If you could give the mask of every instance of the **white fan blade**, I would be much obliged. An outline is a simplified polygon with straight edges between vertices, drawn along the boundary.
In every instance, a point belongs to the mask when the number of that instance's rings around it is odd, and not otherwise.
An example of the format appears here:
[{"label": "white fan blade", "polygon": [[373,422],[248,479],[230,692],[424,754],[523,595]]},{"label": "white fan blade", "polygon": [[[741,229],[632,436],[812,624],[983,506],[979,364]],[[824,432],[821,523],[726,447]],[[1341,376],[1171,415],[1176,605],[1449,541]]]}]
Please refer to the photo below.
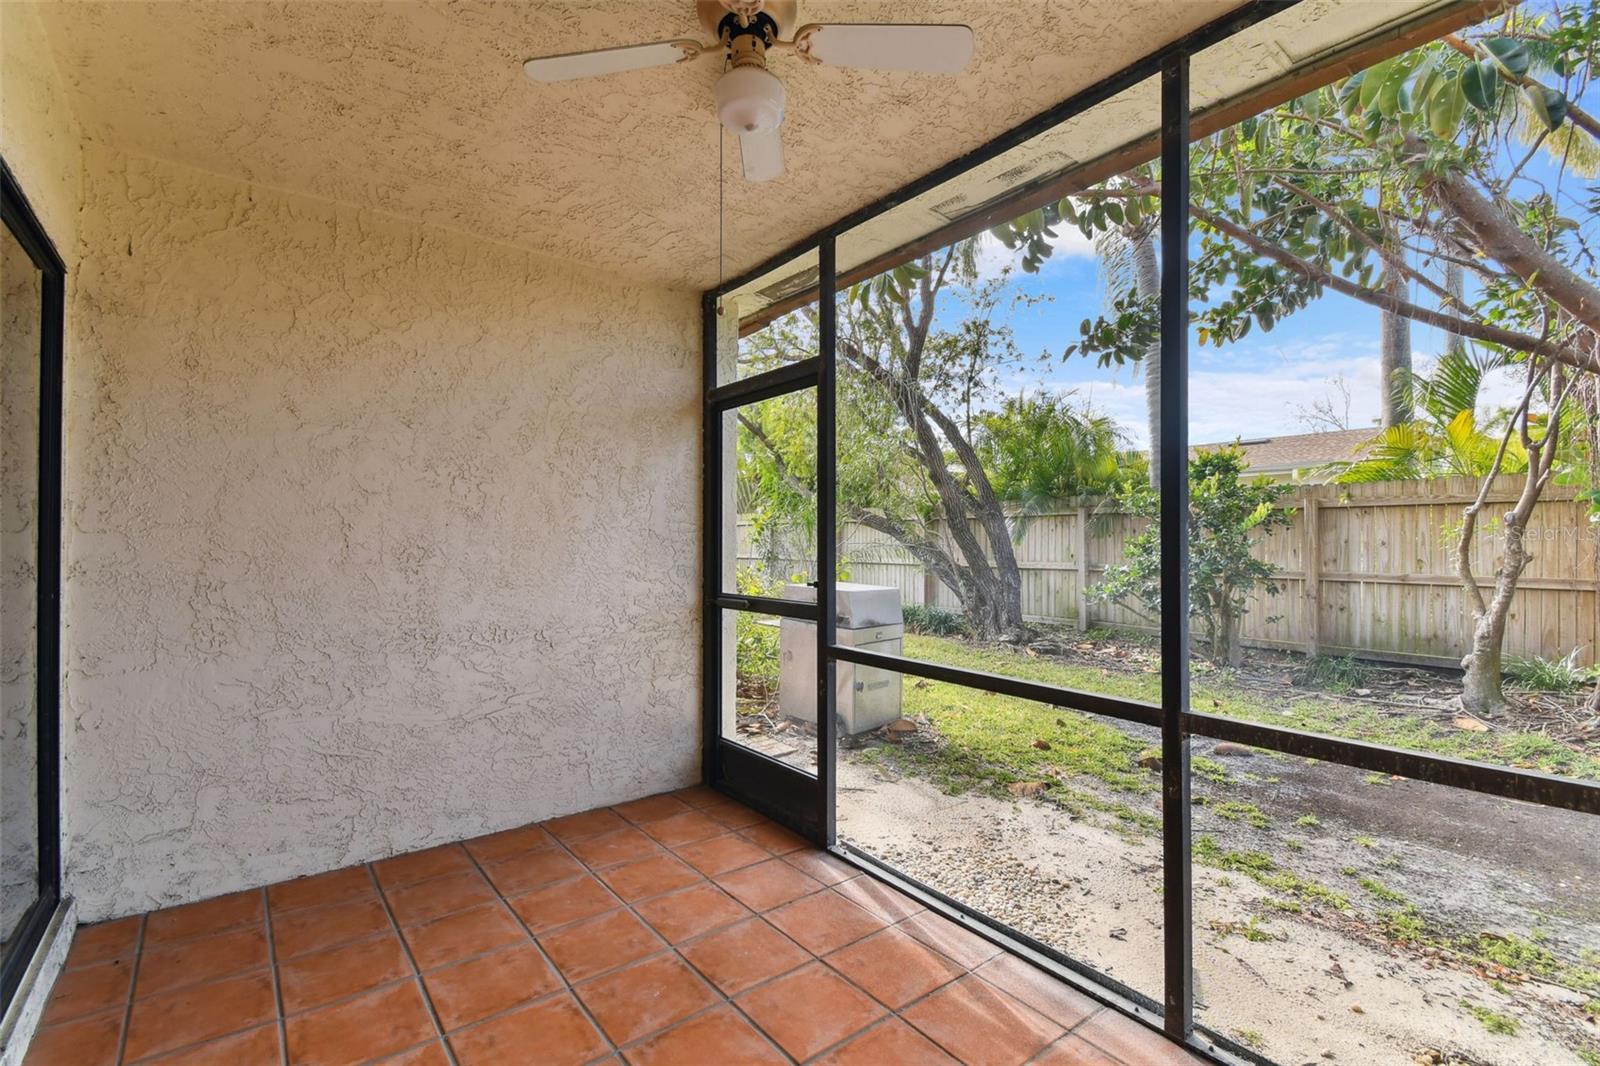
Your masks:
[{"label": "white fan blade", "polygon": [[796,31],[795,39],[802,51],[821,63],[842,67],[941,73],[955,73],[965,68],[972,55],[974,42],[972,30],[963,24],[813,24]]},{"label": "white fan blade", "polygon": [[632,46],[534,58],[524,61],[524,71],[533,80],[549,83],[611,74],[671,64],[699,53],[699,44],[688,40],[675,40]]},{"label": "white fan blade", "polygon": [[741,158],[743,174],[747,181],[762,182],[775,179],[784,173],[784,165],[782,143],[779,128],[765,133],[740,135]]}]

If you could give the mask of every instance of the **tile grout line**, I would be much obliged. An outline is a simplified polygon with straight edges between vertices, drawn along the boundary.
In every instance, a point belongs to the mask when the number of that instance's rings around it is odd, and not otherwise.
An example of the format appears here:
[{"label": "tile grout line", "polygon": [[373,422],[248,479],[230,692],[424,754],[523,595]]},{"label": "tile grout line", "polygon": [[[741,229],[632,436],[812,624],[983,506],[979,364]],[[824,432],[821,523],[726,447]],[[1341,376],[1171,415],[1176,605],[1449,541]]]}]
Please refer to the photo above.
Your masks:
[{"label": "tile grout line", "polygon": [[390,906],[389,902],[372,863],[363,863],[364,867],[375,890],[379,901],[412,971],[409,979],[415,982],[435,1030],[436,1036],[452,1066],[457,1066],[457,1061],[453,1050],[445,1039],[445,1033],[437,1011],[421,975],[421,971]]},{"label": "tile grout line", "polygon": [[[977,977],[983,987],[1014,1000],[1062,1030],[1039,1053],[1044,1054],[1050,1046],[1084,1028],[1102,1011],[1091,1011],[1072,1025],[1061,1025],[1050,1011],[1038,1009],[977,972],[994,959],[993,955],[971,967],[918,937],[911,937],[919,946],[956,966],[957,974],[896,1009],[879,1000],[826,960],[830,956],[893,929],[910,936],[903,926],[920,915],[941,915],[925,908],[890,921],[874,909],[839,891],[840,885],[869,874],[857,873],[856,877],[831,883],[814,876],[819,888],[761,911],[749,906],[716,880],[775,860],[804,875],[812,876],[795,857],[809,852],[804,846],[779,853],[749,836],[747,831],[770,823],[765,819],[743,826],[730,825],[705,813],[706,808],[685,805],[688,809],[638,822],[612,808],[598,808],[616,815],[622,826],[583,835],[569,841],[550,832],[542,822],[514,829],[540,828],[548,842],[521,849],[501,861],[507,863],[545,848],[558,849],[576,863],[579,873],[516,892],[516,899],[590,877],[616,905],[614,909],[624,912],[643,925],[662,948],[603,971],[585,977],[576,984],[588,984],[638,964],[671,957],[696,976],[712,996],[712,1003],[625,1043],[613,1041],[581,998],[576,986],[545,951],[539,937],[571,928],[601,917],[597,915],[577,918],[535,934],[488,872],[488,868],[500,864],[483,861],[459,840],[442,846],[461,848],[470,866],[491,888],[493,900],[510,911],[519,928],[561,984],[547,996],[531,999],[470,1023],[474,1027],[562,994],[570,997],[610,1050],[600,1057],[639,1047],[719,1010],[724,1005],[788,1061],[796,1061],[736,1002],[682,953],[682,948],[752,920],[759,920],[769,930],[796,946],[807,961],[740,990],[741,997],[789,976],[815,962],[852,989],[884,1009],[884,1014],[805,1059],[807,1063],[833,1052],[866,1034],[897,1020],[942,1049],[941,1043],[905,1018],[903,1014],[968,976]],[[822,955],[802,945],[771,920],[770,914],[828,891],[886,924],[856,938],[831,947]],[[673,944],[639,913],[638,906],[676,894],[693,890],[703,886],[728,896],[747,911],[745,916]],[[695,874],[690,883],[626,901],[601,874],[632,863],[653,860],[668,856]],[[415,981],[430,1015],[436,1037],[404,1049],[402,1053],[419,1049],[436,1041],[442,1044],[450,1063],[458,1062],[422,976],[422,970],[391,907],[384,888],[372,863],[363,863],[363,867],[385,914],[389,931],[396,936],[410,966],[411,974],[377,987],[388,988],[406,981]],[[579,857],[573,846],[627,828],[648,837],[654,849],[649,855],[626,858],[596,866]],[[762,852],[761,858],[713,874],[692,864],[679,852],[683,849],[730,838],[746,841]],[[271,905],[267,886],[258,889],[263,907],[263,926],[266,933],[276,1012],[276,1027],[280,1042],[279,1062],[288,1062],[286,1024],[287,1020]],[[148,940],[149,912],[140,916],[115,1062],[120,1065],[126,1062],[137,988]],[[645,829],[653,822],[689,813],[698,813],[716,823],[718,829],[710,836],[669,845]],[[173,1050],[179,1052],[255,1029],[258,1023]],[[441,965],[456,966],[509,948],[503,944]],[[229,932],[220,930],[177,939],[175,945]],[[319,1006],[315,1009],[337,1005],[373,991],[369,989]],[[345,900],[290,909],[297,912],[337,906]],[[430,918],[424,926],[470,909],[474,905]],[[874,879],[892,894],[916,902],[887,882]],[[439,874],[406,884],[422,884],[448,874]],[[350,942],[356,943],[379,938],[381,932]],[[1096,1050],[1108,1054],[1095,1042],[1079,1037]]]},{"label": "tile grout line", "polygon": [[[512,906],[496,882],[487,874],[480,859],[462,844],[463,851],[479,874],[489,885],[495,896],[512,916],[540,957],[561,982],[561,988],[588,1021],[600,1037],[608,1050],[606,1054],[617,1054],[618,1046],[604,1030],[587,1006],[577,994],[567,976],[549,955],[536,936],[530,929],[520,913]],[[540,823],[532,823],[538,826],[553,843],[554,847],[560,848],[590,876],[594,876],[592,869],[580,859],[560,840]],[[595,876],[596,882],[626,909],[626,904],[607,883]],[[543,845],[516,853],[521,856],[540,849]],[[526,1001],[502,1013],[521,1008],[526,1005]],[[571,924],[578,924],[585,919],[580,919]],[[536,887],[529,892],[541,890]],[[604,1054],[596,1058],[605,1058]]]},{"label": "tile grout line", "polygon": [[[738,1016],[746,1021],[760,1035],[767,1040],[786,1058],[792,1062],[797,1061],[779,1046],[764,1029],[755,1023],[754,1019],[750,1018],[737,1003],[712,981],[708,979],[704,973],[674,945],[670,943],[666,943],[665,938],[641,915],[634,909],[634,904],[646,902],[663,897],[677,891],[687,890],[696,884],[701,883],[709,884],[733,898],[751,912],[751,918],[763,920],[766,925],[779,935],[786,939],[790,939],[783,932],[762,919],[762,914],[754,909],[749,907],[735,897],[734,897],[703,872],[684,861],[676,852],[672,846],[665,844],[649,834],[645,833],[655,843],[662,849],[664,853],[669,855],[693,871],[697,877],[697,881],[693,883],[653,895],[643,897],[631,902],[622,899],[611,886],[598,876],[598,872],[592,867],[585,863],[572,851],[567,842],[546,830],[547,833],[556,844],[564,850],[583,866],[598,882],[618,900],[621,905],[621,909],[625,910],[637,920],[643,924],[655,935],[665,943],[665,952],[656,952],[613,968],[600,974],[596,974],[584,979],[586,981],[593,980],[635,964],[649,960],[668,953],[677,958],[680,962],[691,970],[707,987],[715,997],[720,997],[723,1003],[727,1005]],[[765,857],[742,867],[737,867],[732,870],[726,872],[733,872],[737,870],[749,868],[771,860],[777,860],[781,861],[782,857],[773,853],[758,843],[745,836],[738,830],[730,826],[725,825],[720,822],[716,822],[722,831],[698,841],[691,841],[679,846],[686,846],[696,843],[701,843],[705,840],[715,839],[726,836],[734,836],[744,840],[759,848],[766,853]],[[687,1019],[679,1019],[670,1025],[655,1031],[625,1046],[632,1046],[649,1038],[652,1038],[677,1026],[678,1024]],[[641,822],[635,823],[630,819],[616,811],[615,808],[600,808],[604,810],[609,810],[620,818],[630,826],[641,832],[645,831],[640,827],[649,823]],[[587,1006],[582,1003],[581,999],[574,990],[574,999],[578,1001],[585,1013],[588,1014]],[[809,957],[815,961],[815,956],[802,947],[797,944],[795,945]],[[597,833],[587,837],[579,838],[580,840],[585,839],[589,839],[593,836],[603,835],[603,833]],[[609,1036],[604,1034],[602,1029],[603,1038],[611,1043]],[[699,808],[690,808],[691,811],[699,813]],[[612,868],[612,866],[623,865],[622,862],[611,866],[607,866],[606,869]],[[704,935],[709,936],[713,932],[720,930],[709,931]],[[566,977],[565,974],[560,974],[565,982]],[[613,1041],[612,1043],[613,1048],[618,1047]],[[790,974],[794,970],[790,970],[785,972]],[[750,919],[740,919],[741,922]],[[518,918],[520,922],[520,914]],[[560,972],[558,967],[557,972]],[[725,926],[724,929],[729,927]]]},{"label": "tile grout line", "polygon": [[281,986],[273,927],[270,901],[267,890],[269,886],[264,886],[260,889],[264,916],[265,931],[269,956],[269,965],[272,976],[275,1007],[276,1007],[276,1026],[280,1045],[279,1058],[280,1066],[288,1066],[288,1050],[285,1009]]},{"label": "tile grout line", "polygon": [[[681,963],[692,971],[705,985],[711,992],[713,996],[721,999],[721,1004],[714,1003],[711,1007],[697,1013],[693,1016],[697,1016],[717,1007],[724,1004],[730,1008],[738,1017],[743,1019],[752,1029],[778,1051],[781,1056],[792,1063],[798,1062],[798,1060],[788,1053],[773,1037],[742,1009],[742,1007],[735,1001],[733,997],[725,993],[715,982],[711,980],[687,956],[683,955],[678,946],[667,942],[667,951],[677,958]],[[784,932],[773,926],[762,917],[762,913],[747,905],[729,893],[712,879],[697,868],[692,866],[686,862],[674,851],[672,847],[664,844],[657,840],[656,843],[665,849],[665,851],[680,862],[682,862],[697,874],[699,880],[695,883],[703,883],[711,885],[719,891],[723,892],[750,911],[751,915],[751,919],[739,919],[740,923],[747,920],[760,920],[780,936],[793,942]],[[716,822],[724,831],[704,839],[708,840],[715,839],[724,836],[735,836],[748,842],[767,853],[767,849],[758,843],[746,837],[735,828],[727,826],[720,822]],[[676,1021],[668,1026],[650,1033],[646,1034],[635,1041],[626,1046],[632,1047],[661,1035],[666,1032],[670,1031],[689,1019],[685,1018]],[[626,901],[622,901],[623,907],[625,909],[654,933],[658,936],[660,935],[651,924],[634,910],[633,904]],[[658,899],[670,894],[673,891],[685,890],[695,886],[692,884],[680,888],[657,894],[653,896],[642,897],[634,902],[639,903],[646,902],[653,899]],[[758,860],[742,867],[737,867],[732,871],[725,871],[732,872],[738,870],[750,868],[765,862],[771,859],[781,859],[781,857],[768,852],[766,858]],[[645,823],[634,823],[623,815],[619,814],[617,815],[627,821],[637,829]],[[816,957],[799,945],[795,944],[798,948],[814,961]],[[709,936],[721,930],[708,931],[701,936]],[[561,846],[566,847],[566,843],[561,841],[552,834],[552,839],[557,839]],[[720,928],[724,929],[729,928],[734,924],[740,924],[736,922]],[[617,813],[614,808],[605,808],[613,811],[613,813]],[[694,811],[699,812],[699,808],[690,808]],[[688,843],[699,843],[703,841],[693,841]],[[699,937],[694,937],[689,940],[701,939]],[[795,970],[789,970],[784,973],[791,973]],[[739,994],[750,991],[748,988]],[[665,936],[660,937],[665,943]],[[634,960],[635,963],[645,960]],[[607,889],[610,890],[610,886],[606,885]],[[652,841],[657,838],[651,837]],[[595,879],[599,880],[597,874]],[[801,967],[796,967],[793,969],[798,969]],[[615,969],[620,969],[623,967],[619,967]],[[624,964],[631,965],[634,963]],[[620,896],[616,897],[620,900]]]},{"label": "tile grout line", "polygon": [[141,960],[143,954],[146,931],[149,914],[140,915],[139,928],[135,943],[132,971],[130,975],[124,1015],[116,1053],[116,1063],[120,1066],[124,1063],[134,1004],[134,999]]},{"label": "tile grout line", "polygon": [[[699,875],[700,881],[727,895],[749,911],[750,917],[739,919],[732,923],[687,939],[682,944],[689,944],[702,939],[707,939],[736,925],[751,921],[759,921],[767,928],[786,941],[792,944],[807,957],[807,961],[780,973],[771,975],[739,991],[738,995],[743,996],[788,976],[813,963],[821,963],[826,967],[821,958],[797,942],[783,930],[770,921],[767,915],[783,907],[800,900],[814,897],[833,888],[817,879],[810,878],[819,885],[818,891],[805,893],[800,896],[763,911],[750,906],[715,881],[714,877],[685,862]],[[787,1052],[770,1033],[742,1008],[734,996],[725,992],[713,981],[687,956],[682,953],[680,945],[668,944],[669,950],[678,957],[681,962],[692,970],[731,1010],[774,1048],[783,1057],[791,1062],[800,1062],[797,1058]],[[772,851],[766,846],[748,836],[743,830],[766,823],[775,824],[765,820],[742,827],[729,826],[719,821],[718,825],[722,826],[723,832],[704,839],[712,841],[728,835],[744,841],[759,849],[764,853],[764,857],[753,862],[725,870],[714,876],[724,876],[761,865],[770,861],[778,861],[804,875],[810,877],[806,872],[785,861],[789,855],[798,853],[806,849],[800,847],[781,854]],[[671,1025],[640,1038],[627,1046],[633,1047],[649,1039],[653,1039],[716,1007],[715,1003],[712,1007],[677,1021]],[[665,892],[635,901],[640,903],[664,897],[672,892]],[[675,858],[684,861],[671,845],[662,845]],[[677,847],[685,847],[705,841],[688,841]],[[685,890],[695,886],[691,885],[674,891]],[[634,912],[641,922],[646,920],[641,916]],[[624,903],[626,907],[632,912],[632,905]],[[699,808],[691,808],[698,812]]]}]

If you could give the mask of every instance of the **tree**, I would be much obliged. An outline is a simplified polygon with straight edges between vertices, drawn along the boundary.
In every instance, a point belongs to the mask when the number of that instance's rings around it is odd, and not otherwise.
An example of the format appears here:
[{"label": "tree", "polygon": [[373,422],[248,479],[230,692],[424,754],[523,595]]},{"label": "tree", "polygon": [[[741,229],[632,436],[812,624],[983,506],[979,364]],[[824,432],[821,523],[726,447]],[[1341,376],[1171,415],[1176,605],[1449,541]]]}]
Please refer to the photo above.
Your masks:
[{"label": "tree", "polygon": [[[1190,266],[1193,319],[1200,344],[1226,345],[1274,324],[1331,291],[1361,301],[1392,317],[1440,327],[1459,345],[1471,344],[1524,369],[1530,400],[1505,427],[1506,446],[1490,464],[1497,473],[1514,448],[1545,440],[1541,417],[1556,427],[1572,383],[1600,372],[1600,296],[1592,247],[1600,209],[1600,191],[1573,184],[1600,171],[1600,123],[1579,106],[1600,52],[1600,14],[1591,6],[1512,12],[1481,29],[1411,50],[1199,141],[1191,148],[1192,212],[1198,244]],[[1025,267],[1050,251],[1041,234],[1055,218],[1076,224],[1090,237],[1118,222],[1108,205],[1137,203],[1145,213],[1162,188],[1146,167],[1137,169],[1001,227],[1001,235],[1023,250]],[[1463,586],[1474,605],[1473,637],[1464,662],[1473,688],[1469,705],[1499,706],[1498,645],[1520,570],[1527,564],[1508,556],[1487,599],[1464,573]],[[1141,359],[1155,333],[1158,308],[1132,288],[1102,315],[1085,322],[1070,352],[1117,363]],[[1559,434],[1536,463],[1530,452],[1526,482],[1535,502],[1557,465]],[[1471,282],[1440,284],[1423,268],[1429,263],[1459,268]],[[1548,159],[1555,175],[1531,173],[1534,158]],[[1430,307],[1408,298],[1410,286],[1430,295]],[[1462,528],[1473,527],[1477,514],[1469,507]]]},{"label": "tree", "polygon": [[1020,520],[1041,512],[1057,501],[1086,496],[1103,496],[1113,493],[1127,478],[1142,476],[1145,459],[1124,447],[1121,435],[1111,420],[1074,401],[1072,394],[1039,391],[1005,399],[997,410],[982,414],[976,423],[975,448],[999,499],[1013,506],[1013,512]]},{"label": "tree", "polygon": [[[1026,360],[998,315],[1008,298],[1005,276],[984,280],[976,273],[975,242],[967,240],[851,288],[839,303],[836,351],[840,364],[837,416],[839,510],[841,518],[887,534],[957,595],[974,633],[984,639],[1019,639],[1029,631],[1021,612],[1021,576],[1012,542],[1027,509],[1049,493],[1072,495],[1107,489],[1125,458],[1113,426],[1058,394],[1000,397],[995,384],[996,373]],[[767,402],[758,413],[741,415],[740,477],[761,487],[751,497],[765,512],[757,528],[776,522],[802,526],[814,511],[814,456],[805,433],[789,433],[791,409]],[[816,319],[814,313],[789,316],[747,343],[745,356],[754,369],[816,351]],[[958,297],[966,312],[951,327],[935,328],[940,301]]]},{"label": "tree", "polygon": [[[1235,667],[1242,661],[1241,622],[1250,599],[1258,588],[1275,597],[1280,591],[1271,566],[1255,557],[1253,548],[1268,532],[1291,523],[1292,513],[1277,506],[1290,487],[1262,478],[1246,479],[1244,454],[1237,447],[1199,452],[1189,465],[1190,507],[1190,615],[1203,623],[1212,658]],[[1128,542],[1124,562],[1108,568],[1102,582],[1091,592],[1096,598],[1124,603],[1136,601],[1152,613],[1159,613],[1161,603],[1159,513],[1159,494],[1140,481],[1126,489],[1119,498],[1128,511],[1150,523]]]}]

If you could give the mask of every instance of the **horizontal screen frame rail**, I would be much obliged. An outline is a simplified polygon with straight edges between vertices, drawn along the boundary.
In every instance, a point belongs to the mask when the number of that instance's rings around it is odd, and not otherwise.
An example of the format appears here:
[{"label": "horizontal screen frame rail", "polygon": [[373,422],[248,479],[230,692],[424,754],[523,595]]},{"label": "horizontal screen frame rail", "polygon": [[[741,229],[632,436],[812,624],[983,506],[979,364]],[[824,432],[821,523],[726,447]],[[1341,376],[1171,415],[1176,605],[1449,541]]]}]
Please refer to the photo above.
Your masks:
[{"label": "horizontal screen frame rail", "polygon": [[1159,729],[1161,725],[1161,709],[1157,704],[1114,697],[919,660],[874,652],[833,644],[829,652],[835,660],[982,690]]},{"label": "horizontal screen frame rail", "polygon": [[[1183,729],[1191,735],[1233,742],[1364,770],[1382,773],[1580,813],[1600,814],[1600,784],[1533,771],[1484,763],[1287,728],[1190,710],[1182,714]],[[1154,704],[1111,697],[993,674],[836,645],[830,651],[835,660],[958,685],[1156,728],[1160,727],[1160,708]]]},{"label": "horizontal screen frame rail", "polygon": [[1193,710],[1183,713],[1183,729],[1192,735],[1242,744],[1282,753],[1476,792],[1488,795],[1588,814],[1600,814],[1600,784],[1528,770],[1500,766],[1232,718]]},{"label": "horizontal screen frame rail", "polygon": [[721,412],[817,386],[822,367],[822,356],[813,356],[716,387],[707,394],[706,405]]},{"label": "horizontal screen frame rail", "polygon": [[819,617],[815,601],[803,601],[761,596],[749,596],[726,594],[719,594],[713,598],[714,607],[723,609],[793,618],[815,623]]}]

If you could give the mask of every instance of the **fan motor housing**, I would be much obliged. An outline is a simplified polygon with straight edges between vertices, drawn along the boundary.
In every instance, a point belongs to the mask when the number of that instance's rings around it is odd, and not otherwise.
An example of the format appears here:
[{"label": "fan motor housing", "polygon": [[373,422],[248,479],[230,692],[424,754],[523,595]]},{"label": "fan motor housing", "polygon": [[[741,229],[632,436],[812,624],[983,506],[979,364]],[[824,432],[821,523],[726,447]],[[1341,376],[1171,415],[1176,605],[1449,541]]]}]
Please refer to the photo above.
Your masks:
[{"label": "fan motor housing", "polygon": [[[795,30],[797,19],[797,0],[766,0],[761,6],[761,14],[771,19],[774,24],[774,34],[780,37]],[[720,27],[724,19],[730,16],[730,11],[718,0],[697,0],[697,11],[701,25],[708,34],[720,40]]]}]

